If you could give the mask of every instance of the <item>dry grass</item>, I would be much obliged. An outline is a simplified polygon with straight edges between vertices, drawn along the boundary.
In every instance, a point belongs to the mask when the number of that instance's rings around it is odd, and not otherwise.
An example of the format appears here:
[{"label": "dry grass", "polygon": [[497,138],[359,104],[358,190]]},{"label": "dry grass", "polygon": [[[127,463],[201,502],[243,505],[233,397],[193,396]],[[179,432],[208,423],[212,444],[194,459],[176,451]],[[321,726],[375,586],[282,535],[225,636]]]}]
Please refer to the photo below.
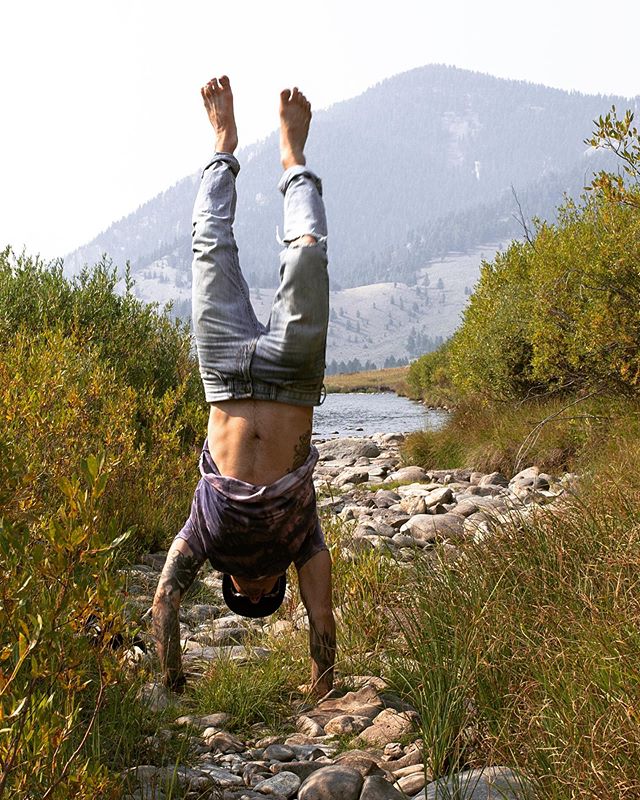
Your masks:
[{"label": "dry grass", "polygon": [[392,391],[401,396],[406,396],[410,393],[407,382],[408,366],[335,375],[325,377],[325,385],[327,392],[369,392]]}]

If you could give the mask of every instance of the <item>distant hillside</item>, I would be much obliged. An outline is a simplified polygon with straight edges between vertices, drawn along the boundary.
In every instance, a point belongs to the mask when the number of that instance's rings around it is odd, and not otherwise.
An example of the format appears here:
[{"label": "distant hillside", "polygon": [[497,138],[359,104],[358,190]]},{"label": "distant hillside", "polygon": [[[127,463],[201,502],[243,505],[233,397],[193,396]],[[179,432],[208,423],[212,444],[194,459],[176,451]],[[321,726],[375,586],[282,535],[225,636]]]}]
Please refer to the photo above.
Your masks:
[{"label": "distant hillside", "polygon": [[[519,196],[528,194],[528,213],[548,216],[560,200],[563,190],[579,191],[592,168],[583,140],[592,131],[592,120],[614,103],[624,107],[624,98],[582,95],[443,66],[426,66],[388,79],[355,98],[315,113],[308,153],[310,164],[322,175],[330,223],[332,276],[343,287],[392,279],[397,266],[408,281],[427,259],[517,232],[511,186]],[[190,176],[156,197],[68,257],[67,266],[72,272],[106,252],[120,265],[130,259],[136,274],[148,270],[157,262],[183,273],[186,284],[190,283],[190,215],[198,176]],[[281,224],[282,204],[276,188],[279,173],[276,133],[239,153],[242,169],[238,182],[239,199],[236,231],[244,267],[251,285],[272,286],[276,278],[276,226]],[[397,256],[404,247],[405,258]]]}]

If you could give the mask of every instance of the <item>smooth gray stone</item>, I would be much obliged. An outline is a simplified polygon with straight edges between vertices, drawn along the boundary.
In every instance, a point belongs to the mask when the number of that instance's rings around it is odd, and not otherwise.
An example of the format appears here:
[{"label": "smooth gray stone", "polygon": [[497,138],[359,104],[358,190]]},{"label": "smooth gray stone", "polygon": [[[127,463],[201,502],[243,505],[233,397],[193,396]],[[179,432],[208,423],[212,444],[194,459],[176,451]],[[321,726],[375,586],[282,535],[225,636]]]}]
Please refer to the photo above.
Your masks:
[{"label": "smooth gray stone", "polygon": [[351,458],[356,459],[362,457],[374,458],[380,455],[380,448],[368,438],[344,437],[327,441],[316,445],[320,456],[320,461],[334,460],[338,459]]},{"label": "smooth gray stone", "polygon": [[496,766],[471,770],[454,774],[448,778],[443,778],[428,784],[425,788],[414,800],[443,800],[454,797],[458,800],[533,800],[534,795],[530,783],[507,767]]},{"label": "smooth gray stone", "polygon": [[452,490],[447,486],[431,490],[424,498],[426,508],[430,508],[440,504],[446,504],[450,503],[455,499]]},{"label": "smooth gray stone", "polygon": [[399,494],[391,490],[379,489],[373,497],[373,501],[376,507],[381,508],[387,508],[392,505],[399,502],[401,498]]},{"label": "smooth gray stone", "polygon": [[497,472],[493,472],[482,477],[479,481],[478,485],[482,487],[493,486],[508,487],[509,483],[506,477],[501,473]]},{"label": "smooth gray stone", "polygon": [[297,775],[301,781],[305,780],[313,773],[322,768],[326,767],[326,763],[314,761],[297,761],[293,762],[278,762],[272,765],[271,770],[275,775],[283,771],[291,772]]},{"label": "smooth gray stone", "polygon": [[293,761],[296,757],[294,750],[286,745],[273,743],[264,749],[263,756],[264,760],[286,762]]},{"label": "smooth gray stone", "polygon": [[360,800],[406,800],[407,795],[397,790],[382,776],[375,775],[365,778],[360,796]]},{"label": "smooth gray stone", "polygon": [[400,533],[408,533],[413,537],[424,542],[432,542],[441,537],[454,537],[461,536],[463,533],[465,518],[453,512],[437,515],[423,514],[412,517],[400,528]]},{"label": "smooth gray stone", "polygon": [[294,797],[301,784],[301,780],[299,776],[289,771],[283,771],[258,783],[253,787],[256,791],[260,791],[268,795],[278,794],[288,798]]},{"label": "smooth gray stone", "polygon": [[331,765],[317,770],[304,781],[298,793],[298,800],[358,800],[363,783],[363,779],[360,773],[354,769],[348,767]]},{"label": "smooth gray stone", "polygon": [[409,483],[418,482],[423,482],[427,480],[427,474],[424,469],[416,466],[408,466],[400,468],[396,471],[389,474],[384,482],[388,483],[396,481]]}]

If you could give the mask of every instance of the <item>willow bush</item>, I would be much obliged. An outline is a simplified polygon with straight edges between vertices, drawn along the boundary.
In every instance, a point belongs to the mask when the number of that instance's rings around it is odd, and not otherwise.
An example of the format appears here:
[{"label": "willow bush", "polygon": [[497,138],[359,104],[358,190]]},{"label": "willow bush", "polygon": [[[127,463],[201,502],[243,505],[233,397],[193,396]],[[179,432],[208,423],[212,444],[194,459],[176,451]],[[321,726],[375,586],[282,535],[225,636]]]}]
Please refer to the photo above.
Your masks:
[{"label": "willow bush", "polygon": [[171,321],[166,311],[139,302],[128,279],[120,288],[115,271],[104,261],[69,280],[58,263],[50,265],[6,250],[0,254],[0,571],[3,577],[0,587],[0,797],[25,798],[118,797],[121,771],[137,758],[146,714],[135,699],[136,688],[112,646],[112,632],[126,643],[129,632],[123,613],[117,564],[134,553],[167,545],[186,519],[197,470],[198,445],[206,429],[206,411],[187,327]]},{"label": "willow bush", "polygon": [[424,355],[410,368],[409,383],[428,399],[449,381],[458,397],[476,395],[489,402],[514,400],[555,393],[587,393],[595,390],[634,395],[640,384],[640,138],[630,113],[619,120],[614,111],[600,120],[590,145],[614,148],[623,161],[625,176],[598,173],[579,205],[569,200],[559,210],[556,224],[538,221],[526,241],[516,242],[490,262],[483,262],[478,283],[463,316],[463,323],[450,343],[438,353]]}]

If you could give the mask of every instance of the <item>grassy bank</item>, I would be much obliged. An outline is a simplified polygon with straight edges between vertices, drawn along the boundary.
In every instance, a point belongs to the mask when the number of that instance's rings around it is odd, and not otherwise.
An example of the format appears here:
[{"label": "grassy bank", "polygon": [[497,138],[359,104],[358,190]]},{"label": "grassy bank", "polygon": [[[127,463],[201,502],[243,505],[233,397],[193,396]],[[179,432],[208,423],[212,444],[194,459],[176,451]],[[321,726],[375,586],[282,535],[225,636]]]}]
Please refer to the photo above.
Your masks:
[{"label": "grassy bank", "polygon": [[356,392],[381,392],[390,391],[402,396],[410,395],[410,388],[407,382],[408,367],[399,367],[326,376],[324,381],[327,392],[333,393]]},{"label": "grassy bank", "polygon": [[[507,525],[483,543],[464,546],[464,560],[434,566],[420,561],[405,600],[411,610],[402,648],[394,648],[395,679],[421,711],[430,768],[437,773],[450,771],[454,764],[504,763],[521,768],[537,781],[540,798],[633,798],[640,792],[640,771],[636,757],[640,743],[640,728],[635,710],[640,699],[640,592],[638,585],[640,546],[640,403],[599,398],[579,414],[576,407],[562,419],[557,404],[522,406],[517,413],[483,412],[470,442],[469,416],[458,412],[447,428],[431,441],[427,465],[456,445],[455,459],[481,469],[500,468],[509,475],[517,467],[535,463],[555,467],[578,467],[583,475],[578,497],[568,498],[563,513],[541,517],[524,525]],[[519,466],[515,458],[527,442],[533,447]],[[548,420],[540,429],[530,422]]]}]

